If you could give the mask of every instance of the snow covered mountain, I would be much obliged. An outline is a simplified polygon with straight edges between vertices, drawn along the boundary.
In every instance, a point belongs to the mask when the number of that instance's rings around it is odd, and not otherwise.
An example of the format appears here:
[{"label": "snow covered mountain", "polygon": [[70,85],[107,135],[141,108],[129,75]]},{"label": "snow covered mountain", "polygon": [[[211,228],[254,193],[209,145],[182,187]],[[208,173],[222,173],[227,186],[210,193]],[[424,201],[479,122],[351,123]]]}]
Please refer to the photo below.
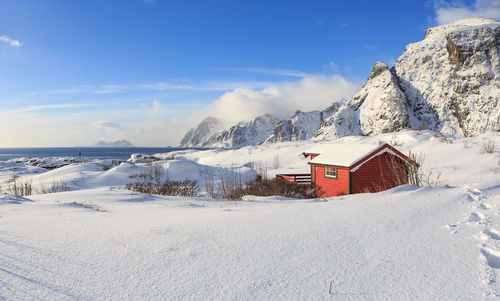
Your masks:
[{"label": "snow covered mountain", "polygon": [[313,135],[313,139],[332,139],[348,135],[372,135],[407,128],[426,128],[446,134],[462,136],[473,136],[489,131],[500,131],[500,21],[482,18],[470,18],[427,30],[424,40],[407,46],[391,70],[381,62],[376,63],[363,88],[331,117],[325,120],[318,131]]},{"label": "snow covered mountain", "polygon": [[240,122],[226,130],[221,131],[208,138],[201,146],[205,147],[218,148],[222,147],[223,148],[238,147],[259,144],[265,141],[279,120],[275,117],[269,114],[265,114],[252,119],[254,120]]},{"label": "snow covered mountain", "polygon": [[207,118],[196,128],[189,131],[181,142],[181,146],[227,147],[238,147],[253,144],[304,140],[333,139],[349,135],[374,135],[406,129],[429,129],[446,134],[461,136],[472,136],[491,131],[500,131],[500,21],[476,17],[428,29],[422,41],[408,45],[391,70],[383,61],[376,63],[363,87],[352,98],[345,102],[337,103],[323,111],[304,112],[298,111],[289,119],[279,121],[270,115],[262,115],[251,121],[241,122],[224,131],[223,123],[212,117]]},{"label": "snow covered mountain", "polygon": [[322,123],[325,119],[330,117],[337,111],[340,106],[339,102],[334,104],[323,111],[314,111],[308,112],[296,111],[294,115],[288,119],[279,121],[274,128],[269,136],[264,143],[274,143],[288,141],[292,141],[309,140],[312,136],[319,128]]},{"label": "snow covered mountain", "polygon": [[417,119],[417,123],[411,126],[418,126],[418,122],[425,124],[431,129],[444,133],[468,136],[476,135],[488,131],[500,131],[500,21],[482,18],[469,18],[446,25],[428,29],[423,41],[408,45],[403,53],[398,59],[394,66],[394,71],[399,78],[401,87],[407,97],[411,109]]},{"label": "snow covered mountain", "polygon": [[313,139],[332,139],[349,135],[375,135],[380,133],[396,131],[405,128],[409,127],[410,123],[406,106],[406,97],[399,87],[399,83],[397,78],[391,70],[383,62],[377,62],[373,68],[369,76],[367,81],[360,91],[351,99],[339,108],[337,112],[332,116],[324,121],[318,131],[313,135]]},{"label": "snow covered mountain", "polygon": [[181,141],[180,146],[184,147],[203,146],[212,135],[226,128],[227,122],[217,118],[213,117],[206,117],[198,126],[189,130]]}]

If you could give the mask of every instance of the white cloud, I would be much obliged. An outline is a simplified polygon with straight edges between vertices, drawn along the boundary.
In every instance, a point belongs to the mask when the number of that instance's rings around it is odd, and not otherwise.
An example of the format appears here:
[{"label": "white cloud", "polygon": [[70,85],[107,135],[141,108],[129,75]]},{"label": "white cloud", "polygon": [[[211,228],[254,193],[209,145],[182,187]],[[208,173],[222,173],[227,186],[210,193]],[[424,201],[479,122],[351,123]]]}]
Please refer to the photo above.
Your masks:
[{"label": "white cloud", "polygon": [[307,77],[295,82],[285,83],[272,85],[260,90],[240,88],[224,94],[199,114],[206,116],[212,116],[236,121],[250,119],[265,113],[270,113],[282,118],[290,117],[293,112],[297,110],[309,111],[319,109],[324,109],[334,102],[346,97],[352,96],[362,85],[350,82],[337,75],[332,76],[323,76]]},{"label": "white cloud", "polygon": [[105,121],[97,121],[93,123],[93,127],[94,126],[98,128],[103,128],[116,129],[121,127],[121,125],[117,123],[113,122]]},{"label": "white cloud", "polygon": [[141,84],[121,85],[116,84],[98,85],[90,85],[74,86],[60,89],[32,91],[26,94],[26,96],[47,96],[87,94],[92,95],[119,94],[132,92],[157,91],[193,91],[197,92],[210,91],[229,91],[239,87],[243,87],[253,89],[261,89],[273,83],[267,81],[237,80],[210,80],[198,82],[192,82],[176,80],[168,81]]},{"label": "white cloud", "polygon": [[236,71],[254,73],[277,75],[300,78],[314,76],[313,74],[307,73],[300,71],[288,69],[276,69],[257,67],[222,67],[220,68],[214,68],[214,70],[221,70]]},{"label": "white cloud", "polygon": [[464,2],[460,1],[455,1],[451,2],[445,1],[440,1],[436,2],[434,6],[436,15],[436,22],[441,25],[453,22],[462,19],[471,17],[478,16],[496,19],[500,19],[500,0],[476,0],[472,5],[468,6]]},{"label": "white cloud", "polygon": [[[88,103],[84,106],[78,103],[68,104],[47,104],[27,106],[13,110],[0,112],[0,147],[94,145],[99,139],[110,141],[124,138],[139,146],[158,146],[177,145],[188,129],[197,125],[202,118],[209,115],[237,121],[250,119],[264,113],[271,113],[281,118],[288,118],[297,109],[305,111],[325,108],[344,97],[351,97],[360,87],[362,83],[352,83],[337,75],[308,77],[292,82],[276,84],[269,84],[262,88],[237,88],[225,93],[210,104],[200,107],[201,103],[194,104],[173,103],[161,98],[135,101],[126,103],[118,102],[102,106]],[[66,110],[73,108],[70,115]]]},{"label": "white cloud", "polygon": [[23,44],[18,40],[16,40],[8,37],[8,36],[2,35],[4,36],[0,36],[0,41],[3,42],[4,42],[13,47],[19,47]]},{"label": "white cloud", "polygon": [[71,103],[67,104],[53,104],[37,105],[33,105],[20,108],[12,110],[11,112],[21,113],[22,112],[30,112],[46,110],[55,109],[65,109],[82,107],[86,106],[85,104]]}]

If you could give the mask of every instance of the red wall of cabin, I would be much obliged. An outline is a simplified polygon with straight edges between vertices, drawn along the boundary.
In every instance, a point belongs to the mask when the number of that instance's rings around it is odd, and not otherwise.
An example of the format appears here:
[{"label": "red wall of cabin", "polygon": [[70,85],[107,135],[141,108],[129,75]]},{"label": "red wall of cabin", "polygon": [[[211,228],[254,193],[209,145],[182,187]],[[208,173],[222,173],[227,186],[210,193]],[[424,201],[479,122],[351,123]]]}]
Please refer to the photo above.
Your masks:
[{"label": "red wall of cabin", "polygon": [[357,170],[355,172],[351,172],[351,193],[376,192],[386,190],[403,184],[407,184],[408,182],[405,164],[401,159],[387,153],[383,153],[382,155],[377,156],[366,162]]},{"label": "red wall of cabin", "polygon": [[348,168],[342,167],[337,167],[337,179],[327,178],[325,176],[325,166],[321,165],[311,164],[313,178],[312,179],[316,186],[317,190],[322,192],[324,194],[318,193],[319,197],[328,197],[341,195],[345,195],[349,193],[349,173]]}]

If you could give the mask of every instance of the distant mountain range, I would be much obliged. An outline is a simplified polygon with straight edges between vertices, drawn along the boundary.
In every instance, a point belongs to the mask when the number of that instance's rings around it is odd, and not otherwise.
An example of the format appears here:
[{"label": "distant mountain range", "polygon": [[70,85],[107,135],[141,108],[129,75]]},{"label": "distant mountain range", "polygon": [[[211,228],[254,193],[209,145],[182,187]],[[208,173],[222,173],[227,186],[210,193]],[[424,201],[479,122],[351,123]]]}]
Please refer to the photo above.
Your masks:
[{"label": "distant mountain range", "polygon": [[210,116],[187,133],[179,145],[184,146],[223,147],[237,147],[256,144],[303,140],[333,139],[350,135],[374,135],[406,129],[429,129],[442,134],[458,136],[472,136],[491,131],[500,131],[500,22],[496,20],[476,17],[428,29],[423,40],[407,46],[392,68],[381,62],[376,63],[363,87],[351,98],[346,101],[339,101],[323,111],[302,112],[298,111],[288,119],[280,120],[270,114],[266,114],[249,121],[242,121],[230,127],[225,126],[226,122]]},{"label": "distant mountain range", "polygon": [[130,141],[123,139],[119,140],[113,141],[108,142],[106,141],[100,141],[96,144],[92,146],[94,147],[134,147],[134,146]]}]

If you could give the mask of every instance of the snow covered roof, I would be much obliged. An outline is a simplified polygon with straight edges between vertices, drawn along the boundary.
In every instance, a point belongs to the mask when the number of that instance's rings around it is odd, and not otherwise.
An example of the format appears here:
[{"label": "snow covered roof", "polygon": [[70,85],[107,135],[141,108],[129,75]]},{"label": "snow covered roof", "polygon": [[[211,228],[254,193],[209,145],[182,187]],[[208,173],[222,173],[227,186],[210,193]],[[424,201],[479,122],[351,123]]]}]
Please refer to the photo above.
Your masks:
[{"label": "snow covered roof", "polygon": [[303,153],[310,154],[320,154],[308,163],[323,164],[334,165],[347,167],[351,166],[371,153],[381,146],[377,144],[323,144],[312,148]]}]

